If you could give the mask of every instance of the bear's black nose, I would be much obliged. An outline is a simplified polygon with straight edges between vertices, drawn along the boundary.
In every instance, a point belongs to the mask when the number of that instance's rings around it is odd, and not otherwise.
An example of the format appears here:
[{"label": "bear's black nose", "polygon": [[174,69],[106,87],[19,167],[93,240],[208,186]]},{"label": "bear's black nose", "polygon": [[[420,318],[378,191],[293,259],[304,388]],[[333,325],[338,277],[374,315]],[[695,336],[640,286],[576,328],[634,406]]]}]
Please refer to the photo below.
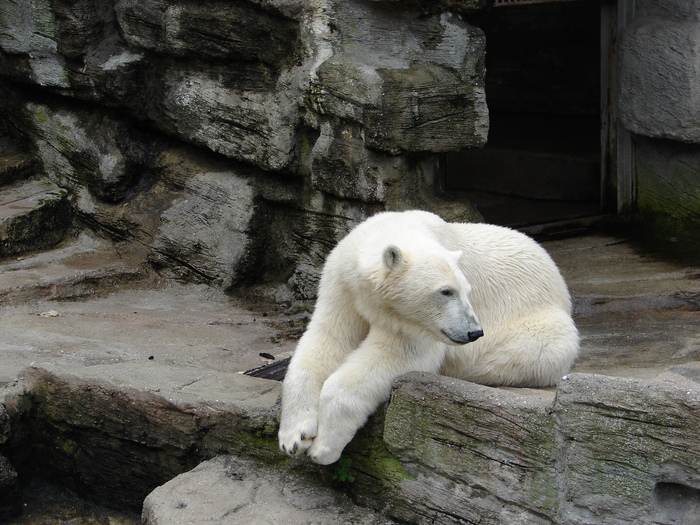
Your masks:
[{"label": "bear's black nose", "polygon": [[476,330],[478,331],[474,331],[467,333],[469,342],[472,342],[478,339],[484,335],[484,334],[483,330]]}]

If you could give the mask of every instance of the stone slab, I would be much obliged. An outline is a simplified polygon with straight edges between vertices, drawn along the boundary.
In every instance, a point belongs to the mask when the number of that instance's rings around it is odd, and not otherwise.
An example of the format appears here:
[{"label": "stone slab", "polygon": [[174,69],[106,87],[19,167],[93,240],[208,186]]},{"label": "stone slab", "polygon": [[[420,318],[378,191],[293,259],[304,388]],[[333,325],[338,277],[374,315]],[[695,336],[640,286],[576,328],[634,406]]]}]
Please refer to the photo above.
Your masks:
[{"label": "stone slab", "polygon": [[543,244],[558,265],[573,295],[576,318],[623,311],[628,312],[647,309],[653,310],[681,308],[694,309],[692,298],[700,292],[700,264],[675,260],[662,254],[646,250],[629,238],[604,234],[572,238]]},{"label": "stone slab", "polygon": [[629,239],[607,235],[593,235],[560,240],[544,245],[558,264],[573,294],[574,316],[581,335],[581,352],[573,371],[646,379],[652,379],[672,367],[697,361],[700,342],[700,318],[699,314],[700,284],[698,266],[689,262],[672,260],[645,250]]},{"label": "stone slab", "polygon": [[391,153],[428,151],[433,152],[455,151],[470,147],[480,147],[485,144],[488,131],[488,120],[484,87],[463,81],[458,74],[430,63],[423,66],[405,69],[386,69],[378,71],[382,81],[382,97],[377,107],[365,111],[366,143],[368,147],[387,151]]},{"label": "stone slab", "polygon": [[189,152],[177,151],[165,151],[157,160],[156,167],[161,179],[183,190],[173,196],[173,200],[161,214],[153,240],[150,258],[160,264],[172,267],[174,272],[183,275],[189,272],[210,283],[216,283],[225,289],[251,270],[245,266],[254,251],[251,232],[255,209],[253,204],[256,194],[251,177],[241,176],[229,166],[206,163]]},{"label": "stone slab", "polygon": [[19,179],[24,179],[29,177],[35,169],[35,164],[33,160],[27,156],[13,151],[3,151],[2,143],[0,141],[0,186],[13,182]]},{"label": "stone slab", "polygon": [[166,2],[157,1],[146,4],[136,1],[126,0],[116,3],[117,19],[128,43],[137,48],[183,57],[205,57],[216,60],[260,61],[276,67],[292,64],[294,54],[300,53],[299,23],[250,2],[232,5],[225,2],[212,2],[205,7],[195,3],[189,4],[170,5]]},{"label": "stone slab", "polygon": [[142,520],[145,525],[178,525],[211,523],[219,525],[272,525],[285,523],[289,525],[326,524],[388,525],[395,522],[366,508],[359,507],[344,493],[331,487],[319,477],[313,477],[289,468],[271,468],[230,456],[220,456],[202,463],[192,470],[175,478],[152,492],[145,500]]},{"label": "stone slab", "polygon": [[556,432],[551,410],[554,395],[552,391],[523,389],[497,389],[430,374],[411,373],[397,380],[385,421],[384,438],[389,450],[404,466],[407,476],[397,486],[403,500],[408,503],[399,517],[411,522],[429,523],[458,522],[547,524],[554,520],[558,506],[558,492]]},{"label": "stone slab", "polygon": [[242,374],[202,368],[155,363],[153,359],[146,362],[136,361],[91,366],[72,371],[83,380],[97,384],[106,383],[112,388],[151,393],[164,398],[169,402],[182,405],[202,403],[214,406],[234,405],[248,409],[263,408],[270,408],[274,406],[281,391],[281,382],[253,378]]},{"label": "stone slab", "polygon": [[[37,255],[8,259],[0,267],[0,305],[35,305],[42,301],[69,301],[104,296],[116,287],[140,284],[146,279],[147,275],[140,266],[142,257],[129,250],[122,251],[103,240],[97,239],[88,235],[82,235],[71,243]],[[24,367],[30,363],[25,361]]]},{"label": "stone slab", "polygon": [[582,525],[630,523],[642,525],[664,523],[691,523],[696,521],[700,502],[700,448],[695,437],[699,428],[700,385],[616,378],[597,375],[572,374],[559,384],[554,408],[561,439],[564,478],[559,522],[563,525]]},{"label": "stone slab", "polygon": [[298,317],[272,318],[234,306],[221,297],[214,301],[206,287],[182,289],[176,287],[163,290],[141,290],[123,291],[101,299],[93,298],[88,309],[83,304],[72,301],[38,301],[32,304],[4,308],[0,321],[3,338],[0,342],[3,365],[0,369],[0,383],[12,382],[20,370],[31,365],[48,367],[57,371],[69,371],[98,365],[124,367],[128,363],[154,371],[167,366],[190,366],[192,371],[237,373],[265,364],[259,353],[285,357],[294,348],[295,340],[288,335],[289,328],[302,322]]},{"label": "stone slab", "polygon": [[51,251],[18,260],[9,260],[0,265],[0,330],[4,334],[0,344],[0,385],[13,382],[21,370],[29,366],[44,366],[56,370],[70,370],[84,366],[114,364],[132,361],[144,364],[184,365],[206,370],[235,373],[258,367],[266,362],[261,353],[284,357],[291,352],[308,316],[304,309],[292,313],[279,311],[279,306],[262,303],[255,310],[217,289],[206,286],[183,286],[159,282],[144,266],[144,253],[88,235],[82,235],[72,242]]}]

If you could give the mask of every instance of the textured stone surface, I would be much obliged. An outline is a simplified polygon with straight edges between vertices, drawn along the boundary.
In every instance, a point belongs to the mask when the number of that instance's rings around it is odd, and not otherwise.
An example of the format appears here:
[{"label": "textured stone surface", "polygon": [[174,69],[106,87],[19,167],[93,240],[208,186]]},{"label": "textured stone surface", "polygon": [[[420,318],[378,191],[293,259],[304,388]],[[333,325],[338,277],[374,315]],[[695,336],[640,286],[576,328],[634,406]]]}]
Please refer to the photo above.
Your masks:
[{"label": "textured stone surface", "polygon": [[298,111],[293,94],[284,89],[277,90],[264,78],[258,78],[259,71],[232,71],[227,67],[222,66],[202,71],[193,68],[169,69],[164,73],[163,82],[154,88],[154,106],[148,110],[151,118],[158,126],[168,132],[174,133],[193,144],[205,146],[218,153],[271,170],[281,170],[291,162],[295,143],[295,130],[298,125]]},{"label": "textured stone surface", "polygon": [[[13,466],[5,455],[0,452],[0,521],[7,519],[21,512],[19,505],[19,497],[18,475]],[[0,448],[6,444],[10,437],[11,430],[10,419],[5,408],[4,404],[0,402]],[[3,401],[5,392],[0,389],[0,401]]]},{"label": "textured stone surface", "polygon": [[97,199],[113,204],[123,201],[149,178],[148,163],[153,151],[153,139],[137,130],[125,120],[90,111],[67,109],[56,109],[44,104],[29,102],[23,108],[24,119],[20,121],[25,126],[24,131],[34,138],[39,159],[48,178],[54,182],[77,193],[84,188]]},{"label": "textured stone surface", "polygon": [[366,112],[367,143],[369,147],[385,150],[395,154],[404,151],[450,151],[484,145],[488,127],[488,121],[483,104],[485,94],[483,88],[476,88],[462,81],[456,73],[430,64],[423,67],[393,70],[380,70],[379,75],[382,79],[382,96],[376,108],[372,108]]},{"label": "textured stone surface", "polygon": [[[155,486],[166,483],[147,498],[143,514],[148,523],[213,522],[247,523],[254,516],[274,522],[281,510],[268,503],[276,499],[292,523],[332,515],[334,520],[389,520],[354,507],[329,487],[331,475],[343,468],[355,478],[346,486],[360,503],[376,508],[383,516],[409,523],[560,524],[626,524],[683,523],[694,516],[700,503],[700,466],[695,438],[700,422],[696,416],[700,395],[699,383],[677,374],[649,381],[573,373],[560,382],[557,391],[489,388],[430,374],[412,373],[398,379],[389,407],[380,409],[346,450],[347,466],[320,467],[286,460],[277,449],[275,417],[279,383],[242,376],[153,363],[153,371],[137,363],[86,367],[77,375],[29,369],[22,374],[24,394],[5,401],[16,421],[11,438],[16,460],[25,472],[38,468],[77,480],[77,488],[101,501],[134,508]],[[203,459],[229,453],[238,458],[218,458],[168,482]],[[262,471],[245,457],[268,465]],[[676,371],[692,376],[694,367]]]},{"label": "textured stone surface", "polygon": [[6,443],[9,437],[10,433],[10,429],[9,418],[6,411],[4,405],[0,405],[0,446]]},{"label": "textured stone surface", "polygon": [[[80,0],[37,1],[26,5],[0,0],[0,69],[2,104],[11,127],[28,137],[27,151],[36,155],[42,175],[65,188],[81,225],[148,248],[149,260],[181,279],[223,286],[272,280],[279,284],[278,297],[313,298],[320,267],[329,250],[354,224],[382,209],[426,208],[456,220],[478,220],[480,215],[470,203],[443,200],[439,153],[464,147],[479,147],[485,143],[488,121],[483,85],[485,41],[482,32],[455,14],[487,8],[486,1],[393,3],[389,2],[304,2],[289,0],[199,3],[190,1]],[[168,157],[193,156],[193,162],[168,161]]]},{"label": "textured stone surface", "polygon": [[[611,58],[618,61],[616,72],[618,78],[610,88],[620,92],[609,102],[619,110],[619,121],[627,130],[644,138],[635,138],[634,149],[621,160],[619,167],[630,166],[636,201],[629,202],[632,214],[639,211],[645,234],[652,233],[660,238],[679,237],[692,242],[697,238],[697,218],[700,208],[693,194],[695,174],[687,176],[693,169],[692,159],[700,139],[700,93],[698,81],[700,77],[700,35],[698,28],[700,5],[697,0],[641,0],[621,5],[619,39],[611,48]],[[501,84],[514,87],[513,94],[518,95],[518,81]],[[498,98],[490,84],[487,88],[490,97]],[[667,142],[645,140],[646,138],[661,139]],[[686,166],[681,166],[687,159],[692,161]]]},{"label": "textured stone surface", "polygon": [[700,0],[668,0],[664,1],[654,0],[636,0],[635,7],[638,17],[656,16],[670,20],[683,21],[687,22],[700,20]]},{"label": "textured stone surface", "polygon": [[[384,208],[423,207],[453,219],[479,218],[469,204],[442,201],[438,152],[481,145],[487,140],[483,34],[458,15],[490,7],[487,0],[330,1],[264,0],[225,2],[102,0],[0,1],[0,118],[24,134],[47,179],[59,184],[82,224],[120,241],[109,258],[96,243],[94,259],[77,252],[59,265],[46,258],[9,264],[2,270],[3,300],[83,297],[143,275],[118,257],[136,252],[169,275],[226,286],[259,278],[286,284],[277,297],[314,297],[320,264],[337,240],[368,215]],[[609,318],[586,317],[587,370],[613,365],[634,376],[662,370],[673,383],[627,382],[572,375],[553,407],[548,397],[448,383],[439,378],[406,378],[396,392],[396,406],[375,416],[350,447],[355,497],[389,515],[420,522],[545,523],[673,523],[697,515],[696,385],[678,386],[694,378],[696,288],[659,291],[646,307],[664,311],[621,315],[649,296],[648,292],[611,293],[610,269],[619,260],[602,260],[605,277],[590,285],[578,306],[607,311]],[[215,367],[231,367],[228,341],[212,347],[215,327],[251,325],[255,320],[212,316],[202,343],[167,346],[167,338],[154,342],[169,326],[149,302],[149,316],[140,316],[127,301],[106,312],[67,309],[58,317],[39,317],[37,307],[3,317],[3,322],[31,318],[34,339],[12,326],[11,364],[2,369],[4,381],[15,381],[17,367],[39,359],[56,363],[55,371],[26,373],[23,395],[7,405],[18,423],[1,453],[11,450],[14,467],[49,469],[100,499],[137,507],[150,489],[209,457],[223,453],[252,454],[263,462],[284,461],[276,449],[275,392]],[[636,134],[697,143],[698,1],[638,0],[636,21],[622,38],[623,123]],[[668,193],[668,202],[691,202],[694,156],[657,143],[637,154],[651,178],[640,178],[640,197],[667,195],[649,182],[679,187],[688,201]],[[104,320],[119,317],[133,327],[106,347],[95,344]],[[666,159],[687,178],[664,179]],[[160,365],[176,347],[181,366]],[[631,366],[624,352],[647,361],[640,367]],[[149,296],[161,309],[170,303],[154,292]],[[84,268],[96,259],[105,264],[99,271]],[[589,265],[599,262],[590,251],[584,258]],[[454,410],[466,417],[446,418]]]},{"label": "textured stone surface", "polygon": [[0,258],[20,255],[52,247],[62,240],[66,235],[71,222],[71,211],[67,199],[67,191],[57,185],[45,180],[20,181],[10,186],[0,187]]},{"label": "textured stone surface", "polygon": [[697,22],[668,20],[663,18],[645,17],[636,21],[625,31],[620,48],[620,117],[625,126],[631,131],[645,136],[671,139],[685,142],[700,143],[700,90],[698,82],[700,75],[700,29]]},{"label": "textured stone surface", "polygon": [[573,375],[559,385],[555,407],[555,413],[561,437],[564,479],[559,524],[631,523],[640,524],[671,523],[688,523],[696,519],[700,501],[700,456],[697,441],[692,436],[699,424],[700,388],[697,383],[674,384],[586,375]]},{"label": "textured stone surface", "polygon": [[448,14],[435,15],[419,19],[389,10],[380,5],[340,2],[335,4],[338,12],[336,21],[339,37],[333,42],[339,50],[317,69],[318,83],[312,91],[312,102],[322,116],[329,114],[361,123],[366,131],[366,146],[392,153],[426,151],[449,151],[469,147],[479,147],[485,143],[488,126],[488,119],[483,88],[485,38],[481,31]]},{"label": "textured stone surface", "polygon": [[292,63],[301,52],[299,22],[269,11],[253,2],[242,2],[233,5],[226,2],[210,2],[205,5],[189,2],[172,3],[163,1],[139,2],[135,0],[120,0],[115,3],[117,18],[127,43],[135,47],[164,54],[193,58],[208,57],[212,59],[249,61],[259,61],[277,68]]},{"label": "textured stone surface", "polygon": [[77,482],[76,490],[112,506],[138,508],[151,490],[207,458],[223,452],[270,461],[280,460],[276,442],[275,404],[279,390],[279,383],[235,374],[199,371],[191,367],[158,367],[155,374],[140,363],[133,362],[118,366],[93,366],[81,370],[79,375],[55,375],[43,370],[27,370],[23,376],[30,395],[18,409],[26,411],[10,436],[14,447],[21,450],[14,455],[24,472],[40,471],[47,476],[69,473]]},{"label": "textured stone surface", "polygon": [[29,178],[33,174],[35,167],[32,159],[26,155],[20,154],[13,151],[3,151],[0,145],[0,186],[15,182],[16,180]]},{"label": "textured stone surface", "polygon": [[[70,202],[75,212],[90,225],[120,240],[132,240],[146,247],[152,261],[171,270],[180,279],[215,284],[226,288],[252,273],[264,239],[258,239],[257,247],[251,238],[257,210],[255,203],[258,193],[250,174],[220,157],[205,154],[192,148],[169,147],[168,142],[140,129],[133,120],[102,115],[67,108],[58,110],[43,104],[27,103],[24,109],[26,130],[36,141],[38,159],[49,178],[57,183],[66,204]],[[47,231],[39,230],[34,236],[50,240]]]},{"label": "textured stone surface", "polygon": [[6,520],[22,512],[21,511],[19,500],[19,495],[18,474],[6,457],[0,454],[0,520]]},{"label": "textured stone surface", "polygon": [[700,144],[688,145],[670,141],[638,137],[635,142],[635,163],[638,176],[637,185],[637,195],[639,211],[644,215],[646,224],[658,234],[668,237],[673,236],[674,240],[681,243],[692,242],[700,237]]},{"label": "textured stone surface", "polygon": [[[415,372],[398,379],[389,407],[374,418],[348,449],[356,476],[353,491],[360,502],[383,510],[390,516],[413,523],[556,524],[664,524],[692,522],[700,504],[700,466],[694,437],[700,423],[695,413],[700,399],[700,384],[672,372],[652,381],[574,373],[563,379],[556,390],[495,389]],[[676,369],[689,377],[698,372],[692,366]],[[369,489],[380,484],[380,495]]]},{"label": "textured stone surface", "polygon": [[385,420],[384,439],[390,452],[404,465],[406,476],[396,487],[407,504],[402,510],[400,517],[411,521],[449,523],[456,518],[483,523],[521,523],[542,524],[555,522],[558,505],[558,491],[556,437],[555,427],[551,412],[553,393],[539,390],[518,389],[506,390],[484,387],[448,378],[422,374],[409,374],[397,382]]},{"label": "textured stone surface", "polygon": [[254,200],[257,193],[250,177],[241,176],[230,166],[212,163],[203,163],[181,151],[167,151],[158,159],[157,167],[161,181],[181,190],[160,216],[160,223],[154,236],[152,247],[152,259],[168,265],[182,277],[193,273],[189,280],[195,280],[198,276],[206,282],[215,283],[227,288],[251,270],[250,266],[257,254],[251,240],[253,220],[255,216]]},{"label": "textured stone surface", "polygon": [[253,523],[262,525],[283,523],[293,525],[305,525],[311,523],[374,525],[390,525],[393,521],[368,509],[356,506],[346,494],[330,486],[327,480],[317,474],[286,468],[265,468],[256,463],[229,456],[220,456],[201,464],[192,470],[179,476],[153,491],[145,500],[142,518],[145,525],[169,525],[195,523],[214,523],[224,525],[248,524]]},{"label": "textured stone surface", "polygon": [[69,86],[67,74],[63,60],[57,53],[57,49],[59,40],[55,13],[51,8],[50,2],[41,0],[35,3],[4,2],[0,11],[0,45],[7,54],[24,56],[26,62],[20,70],[16,72],[17,76],[23,75],[40,86],[44,86],[64,88]]},{"label": "textured stone surface", "polygon": [[[319,467],[303,461],[291,462],[278,451],[276,435],[279,384],[235,373],[261,364],[260,353],[290,352],[307,316],[292,316],[260,306],[248,311],[212,287],[198,286],[120,290],[96,286],[91,264],[104,268],[120,260],[116,252],[106,260],[104,243],[83,241],[76,247],[2,264],[0,288],[13,290],[24,280],[23,295],[6,295],[0,316],[0,383],[15,385],[3,402],[12,418],[12,437],[0,449],[20,474],[55,473],[63,482],[103,502],[140,511],[140,497],[213,456],[233,454],[239,460],[252,458],[264,470],[244,489],[242,484],[213,463],[166,486],[152,507],[154,518],[181,516],[186,523],[197,510],[199,520],[216,522],[238,497],[254,494],[256,504],[240,507],[240,513],[276,511],[266,496],[281,498],[290,515],[304,509],[316,517],[320,493],[333,522],[353,514],[336,514],[348,500],[326,497],[328,487],[351,493],[354,501],[376,509],[378,516],[410,523],[555,524],[652,525],[637,507],[641,500],[649,521],[668,524],[696,517],[698,486],[696,399],[698,384],[698,269],[649,257],[621,238],[595,236],[566,239],[545,244],[571,284],[582,337],[582,355],[574,370],[606,374],[610,377],[574,373],[561,383],[559,391],[490,388],[423,373],[400,378],[391,404],[379,409],[344,452],[350,465]],[[70,290],[86,294],[100,289],[106,296],[82,301],[61,300]],[[338,486],[332,479],[343,467],[355,480]],[[319,220],[314,227],[341,228],[345,222]],[[184,165],[179,177],[167,176],[172,185],[189,181]],[[83,274],[86,282],[72,286],[63,279]],[[46,368],[21,373],[31,362]],[[275,478],[288,488],[278,490]]]}]

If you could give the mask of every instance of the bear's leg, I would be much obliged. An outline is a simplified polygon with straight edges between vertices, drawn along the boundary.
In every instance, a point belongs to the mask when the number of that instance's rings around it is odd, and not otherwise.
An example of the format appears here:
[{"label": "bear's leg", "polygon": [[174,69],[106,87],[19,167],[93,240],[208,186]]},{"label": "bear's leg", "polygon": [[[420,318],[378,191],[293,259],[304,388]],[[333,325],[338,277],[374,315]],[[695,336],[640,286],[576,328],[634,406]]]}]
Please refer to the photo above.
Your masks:
[{"label": "bear's leg", "polygon": [[344,448],[379,405],[389,399],[393,382],[399,376],[410,371],[438,372],[444,357],[444,345],[438,344],[428,341],[418,343],[401,339],[380,329],[372,327],[367,337],[357,350],[353,352],[337,371],[328,378],[323,386],[320,398],[318,432],[314,441],[307,453],[315,463],[328,464],[338,461]]},{"label": "bear's leg", "polygon": [[305,452],[311,445],[317,433],[319,396],[325,380],[363,340],[368,330],[367,323],[356,313],[343,293],[326,301],[320,300],[308,328],[300,340],[290,363],[283,385],[281,415],[279,435],[279,445],[281,450],[292,456]]},{"label": "bear's leg", "polygon": [[579,347],[579,334],[569,314],[559,309],[549,309],[525,316],[501,327],[488,327],[483,338],[462,348],[450,348],[441,373],[476,383],[495,386],[542,387],[554,385],[561,377],[568,373],[576,358]]}]

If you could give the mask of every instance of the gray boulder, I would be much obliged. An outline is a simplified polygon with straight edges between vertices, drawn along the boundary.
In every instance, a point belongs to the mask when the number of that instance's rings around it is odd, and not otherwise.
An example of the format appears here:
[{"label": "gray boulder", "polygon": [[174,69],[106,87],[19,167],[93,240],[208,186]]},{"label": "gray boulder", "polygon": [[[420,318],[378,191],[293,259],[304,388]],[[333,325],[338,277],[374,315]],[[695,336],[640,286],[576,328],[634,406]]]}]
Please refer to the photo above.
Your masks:
[{"label": "gray boulder", "polygon": [[177,477],[150,493],[144,501],[142,520],[145,525],[167,525],[201,523],[214,523],[220,525],[276,524],[305,525],[312,523],[327,524],[390,525],[393,521],[368,509],[356,506],[346,494],[331,487],[321,476],[287,467],[274,468],[261,466],[253,462],[230,456],[220,456],[202,463],[192,470]]}]

